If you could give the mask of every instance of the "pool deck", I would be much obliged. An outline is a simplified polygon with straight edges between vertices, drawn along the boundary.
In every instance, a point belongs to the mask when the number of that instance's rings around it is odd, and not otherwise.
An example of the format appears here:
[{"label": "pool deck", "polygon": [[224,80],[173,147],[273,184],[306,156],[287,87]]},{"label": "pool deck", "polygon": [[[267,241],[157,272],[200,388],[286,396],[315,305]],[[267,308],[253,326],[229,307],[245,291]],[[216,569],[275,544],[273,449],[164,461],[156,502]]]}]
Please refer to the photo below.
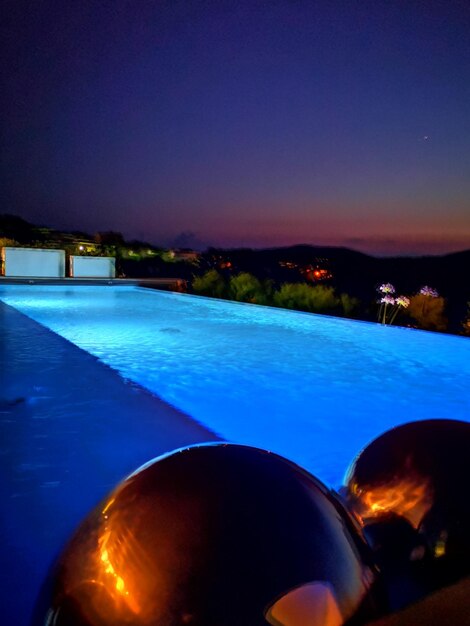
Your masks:
[{"label": "pool deck", "polygon": [[138,386],[125,380],[116,372],[89,354],[0,301],[0,472],[0,526],[2,567],[0,577],[0,605],[2,609],[2,623],[29,626],[44,581],[57,555],[82,518],[126,475],[147,461],[163,453],[191,444],[217,440],[216,435],[176,409]]},{"label": "pool deck", "polygon": [[437,591],[424,599],[396,613],[370,623],[370,626],[470,626],[470,578],[466,578],[453,585]]}]

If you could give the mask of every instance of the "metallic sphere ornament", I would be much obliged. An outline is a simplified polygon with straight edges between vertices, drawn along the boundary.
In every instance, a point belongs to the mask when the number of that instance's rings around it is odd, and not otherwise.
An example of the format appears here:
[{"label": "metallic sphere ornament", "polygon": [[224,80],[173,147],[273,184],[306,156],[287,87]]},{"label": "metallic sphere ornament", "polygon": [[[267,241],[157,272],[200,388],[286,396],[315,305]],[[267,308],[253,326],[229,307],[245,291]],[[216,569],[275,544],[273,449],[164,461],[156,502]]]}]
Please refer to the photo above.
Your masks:
[{"label": "metallic sphere ornament", "polygon": [[349,508],[364,526],[364,534],[382,562],[383,568],[397,566],[399,562],[425,560],[428,580],[432,571],[435,580],[427,585],[429,589],[449,584],[470,573],[470,500],[468,494],[468,484],[470,476],[470,423],[455,420],[435,419],[410,423],[394,428],[375,439],[354,460],[346,476],[346,498]]},{"label": "metallic sphere ornament", "polygon": [[259,449],[232,444],[205,444],[184,449],[151,461],[124,480],[81,525],[59,560],[54,582],[53,594],[46,620],[48,626],[265,626],[339,626],[359,614],[369,615],[373,605],[374,571],[367,560],[369,552],[354,523],[333,493],[304,470],[279,456]]}]

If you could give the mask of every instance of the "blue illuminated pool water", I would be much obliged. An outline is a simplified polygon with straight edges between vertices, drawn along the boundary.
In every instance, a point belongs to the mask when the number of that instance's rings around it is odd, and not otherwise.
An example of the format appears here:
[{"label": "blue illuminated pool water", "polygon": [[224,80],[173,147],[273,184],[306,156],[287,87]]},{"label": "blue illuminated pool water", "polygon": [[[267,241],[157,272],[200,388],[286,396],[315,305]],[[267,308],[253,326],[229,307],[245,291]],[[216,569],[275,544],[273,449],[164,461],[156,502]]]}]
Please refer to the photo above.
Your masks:
[{"label": "blue illuminated pool water", "polygon": [[100,287],[24,286],[15,285],[1,288],[0,299],[98,357],[125,377],[142,385],[227,439],[269,449],[289,458],[310,470],[328,484],[338,485],[350,461],[367,442],[393,425],[426,418],[454,418],[470,421],[470,343],[468,339],[380,325],[148,290],[135,287]]}]

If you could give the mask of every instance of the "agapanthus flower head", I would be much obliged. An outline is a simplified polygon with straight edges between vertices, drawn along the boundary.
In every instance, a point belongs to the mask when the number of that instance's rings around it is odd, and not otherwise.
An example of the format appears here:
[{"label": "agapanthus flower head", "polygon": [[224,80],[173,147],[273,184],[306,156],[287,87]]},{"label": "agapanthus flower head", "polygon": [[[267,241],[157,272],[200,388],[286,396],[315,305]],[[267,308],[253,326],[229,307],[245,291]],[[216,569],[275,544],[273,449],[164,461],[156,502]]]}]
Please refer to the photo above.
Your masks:
[{"label": "agapanthus flower head", "polygon": [[395,298],[392,296],[388,294],[387,294],[383,296],[380,301],[383,304],[387,304],[394,305],[395,303]]},{"label": "agapanthus flower head", "polygon": [[410,299],[405,296],[398,296],[395,301],[396,304],[401,307],[406,308],[408,307],[410,303]]},{"label": "agapanthus flower head", "polygon": [[395,293],[395,287],[390,283],[384,283],[378,287],[378,291],[385,294],[391,294]]},{"label": "agapanthus flower head", "polygon": [[433,297],[438,297],[439,295],[437,291],[433,288],[428,286],[425,286],[421,288],[419,293],[426,296]]}]

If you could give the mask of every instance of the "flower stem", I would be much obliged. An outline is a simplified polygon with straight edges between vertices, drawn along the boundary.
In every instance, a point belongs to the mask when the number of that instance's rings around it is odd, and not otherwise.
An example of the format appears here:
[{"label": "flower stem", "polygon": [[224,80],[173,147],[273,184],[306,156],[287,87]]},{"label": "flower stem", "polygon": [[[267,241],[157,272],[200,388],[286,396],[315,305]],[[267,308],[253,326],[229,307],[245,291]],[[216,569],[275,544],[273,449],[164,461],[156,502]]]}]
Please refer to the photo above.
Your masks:
[{"label": "flower stem", "polygon": [[394,321],[397,315],[399,308],[400,307],[396,307],[395,311],[394,311],[393,315],[392,315],[389,323],[392,324]]},{"label": "flower stem", "polygon": [[386,320],[387,306],[388,306],[386,302],[384,305],[383,314],[382,324],[386,324]]}]

